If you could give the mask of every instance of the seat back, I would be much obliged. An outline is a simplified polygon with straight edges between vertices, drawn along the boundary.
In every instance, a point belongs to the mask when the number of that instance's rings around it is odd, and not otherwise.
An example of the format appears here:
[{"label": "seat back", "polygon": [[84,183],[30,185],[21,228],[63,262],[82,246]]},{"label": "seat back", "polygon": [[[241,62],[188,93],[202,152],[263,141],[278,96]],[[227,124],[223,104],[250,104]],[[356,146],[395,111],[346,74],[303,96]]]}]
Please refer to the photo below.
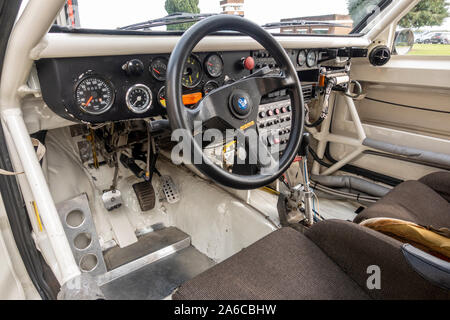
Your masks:
[{"label": "seat back", "polygon": [[[402,243],[386,235],[354,223],[340,220],[327,220],[316,224],[306,231],[305,235],[309,238],[319,247],[370,296],[375,299],[450,299],[450,291],[426,279],[414,269],[409,264],[402,251]],[[376,277],[380,278],[377,284]]]}]

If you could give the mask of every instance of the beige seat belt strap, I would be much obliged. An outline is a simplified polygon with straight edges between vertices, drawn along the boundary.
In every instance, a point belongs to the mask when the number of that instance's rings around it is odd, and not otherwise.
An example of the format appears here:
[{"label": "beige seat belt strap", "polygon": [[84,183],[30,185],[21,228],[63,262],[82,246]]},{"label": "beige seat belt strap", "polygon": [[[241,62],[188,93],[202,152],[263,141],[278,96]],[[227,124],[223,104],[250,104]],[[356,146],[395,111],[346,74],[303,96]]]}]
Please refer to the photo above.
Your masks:
[{"label": "beige seat belt strap", "polygon": [[[46,147],[38,140],[34,138],[31,138],[33,146],[36,147],[37,147],[36,154],[39,162],[40,161],[41,161],[44,156],[46,152]],[[16,175],[23,174],[23,172],[13,172],[1,169],[0,170],[0,175],[14,176]]]}]

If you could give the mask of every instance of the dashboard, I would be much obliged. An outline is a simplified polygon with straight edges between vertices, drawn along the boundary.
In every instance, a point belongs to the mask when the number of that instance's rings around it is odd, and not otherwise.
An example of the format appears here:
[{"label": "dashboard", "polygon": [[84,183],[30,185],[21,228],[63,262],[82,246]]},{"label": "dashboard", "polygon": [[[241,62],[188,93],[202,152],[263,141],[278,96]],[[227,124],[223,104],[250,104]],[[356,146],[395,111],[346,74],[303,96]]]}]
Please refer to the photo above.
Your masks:
[{"label": "dashboard", "polygon": [[[150,54],[145,55],[110,56],[65,58],[49,58],[36,61],[37,69],[44,101],[57,115],[70,120],[89,123],[97,123],[153,117],[166,115],[165,84],[169,54]],[[237,51],[193,53],[187,60],[182,78],[183,90],[183,101],[186,107],[193,107],[206,95],[214,89],[242,78],[265,66],[275,70],[279,67],[267,51],[258,51]],[[338,50],[316,49],[291,49],[287,51],[298,72],[303,85],[305,85],[304,91],[312,94],[311,85],[318,81],[320,62],[335,58]],[[274,93],[264,98],[270,100],[284,94]]]}]

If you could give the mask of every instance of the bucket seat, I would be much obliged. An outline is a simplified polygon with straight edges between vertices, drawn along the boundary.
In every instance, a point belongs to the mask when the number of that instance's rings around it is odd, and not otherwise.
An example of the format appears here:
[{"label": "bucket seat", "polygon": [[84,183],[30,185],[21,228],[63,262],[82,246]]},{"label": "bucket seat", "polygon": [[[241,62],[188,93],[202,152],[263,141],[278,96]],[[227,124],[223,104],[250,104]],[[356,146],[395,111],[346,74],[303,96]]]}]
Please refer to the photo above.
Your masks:
[{"label": "bucket seat", "polygon": [[255,300],[266,299],[434,299],[450,299],[450,263],[440,260],[417,249],[378,232],[351,222],[339,220],[327,220],[314,225],[303,234],[291,228],[283,228],[272,233],[245,249],[182,285],[173,295],[174,300],[230,299],[234,300],[245,299]]}]

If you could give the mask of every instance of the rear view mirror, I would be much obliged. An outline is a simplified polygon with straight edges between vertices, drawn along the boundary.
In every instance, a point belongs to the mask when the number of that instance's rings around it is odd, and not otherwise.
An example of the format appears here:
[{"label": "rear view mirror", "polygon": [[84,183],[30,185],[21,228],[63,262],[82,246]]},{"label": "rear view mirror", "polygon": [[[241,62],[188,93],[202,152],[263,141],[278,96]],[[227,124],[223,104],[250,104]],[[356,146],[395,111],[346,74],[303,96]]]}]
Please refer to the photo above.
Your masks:
[{"label": "rear view mirror", "polygon": [[404,55],[408,53],[412,48],[414,44],[414,35],[411,29],[404,29],[396,32],[396,35],[394,43],[393,53],[399,55]]}]

